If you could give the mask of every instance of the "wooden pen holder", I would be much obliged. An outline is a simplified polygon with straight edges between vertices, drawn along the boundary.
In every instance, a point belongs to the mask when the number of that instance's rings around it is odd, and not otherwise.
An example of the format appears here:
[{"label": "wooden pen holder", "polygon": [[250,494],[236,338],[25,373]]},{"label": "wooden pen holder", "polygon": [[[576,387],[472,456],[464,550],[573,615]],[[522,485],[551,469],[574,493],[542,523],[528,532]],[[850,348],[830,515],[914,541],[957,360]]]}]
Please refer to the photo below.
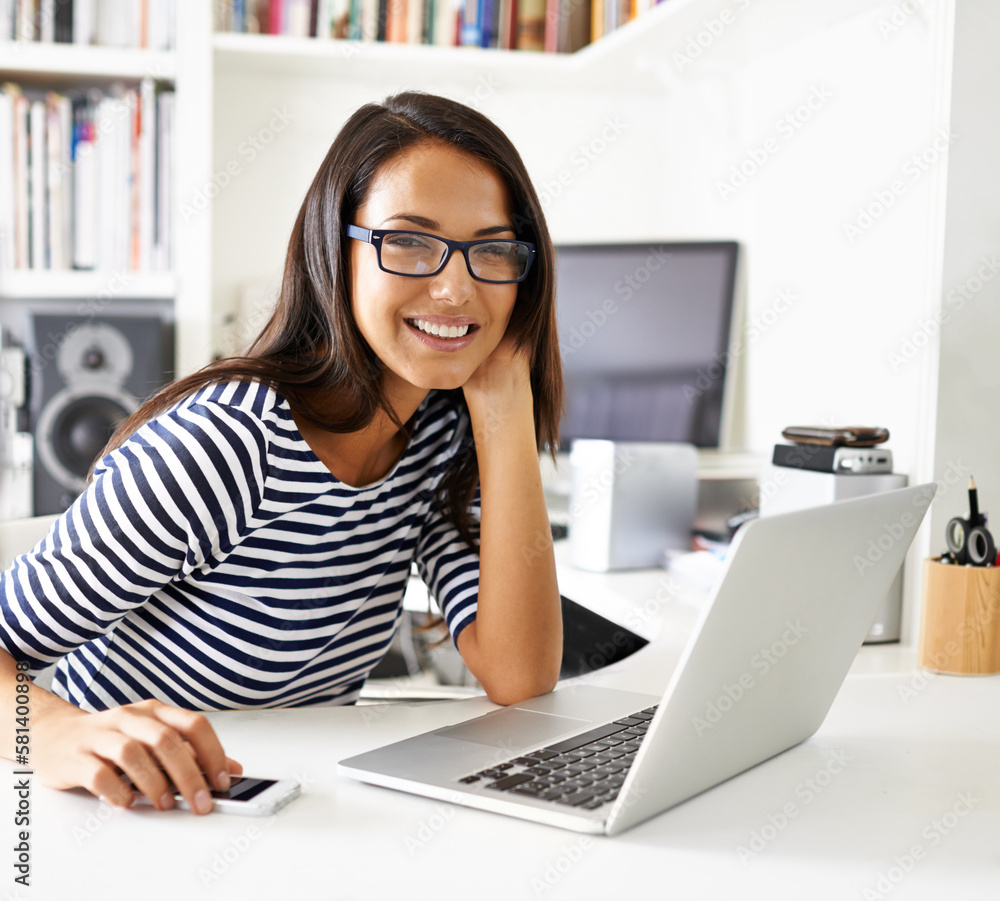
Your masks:
[{"label": "wooden pen holder", "polygon": [[995,674],[1000,672],[1000,567],[975,567],[941,563],[939,557],[924,559],[921,621],[918,660],[920,666],[938,673],[969,675]]}]

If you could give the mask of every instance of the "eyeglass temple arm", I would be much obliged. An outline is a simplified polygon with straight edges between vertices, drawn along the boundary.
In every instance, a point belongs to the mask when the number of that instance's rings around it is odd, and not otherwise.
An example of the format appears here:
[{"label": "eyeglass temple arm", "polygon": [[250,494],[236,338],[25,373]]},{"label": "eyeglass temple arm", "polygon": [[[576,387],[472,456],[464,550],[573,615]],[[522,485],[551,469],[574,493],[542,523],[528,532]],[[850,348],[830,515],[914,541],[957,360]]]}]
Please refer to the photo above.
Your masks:
[{"label": "eyeglass temple arm", "polygon": [[370,243],[372,242],[372,230],[363,228],[355,225],[347,225],[347,233],[348,237],[358,239]]}]

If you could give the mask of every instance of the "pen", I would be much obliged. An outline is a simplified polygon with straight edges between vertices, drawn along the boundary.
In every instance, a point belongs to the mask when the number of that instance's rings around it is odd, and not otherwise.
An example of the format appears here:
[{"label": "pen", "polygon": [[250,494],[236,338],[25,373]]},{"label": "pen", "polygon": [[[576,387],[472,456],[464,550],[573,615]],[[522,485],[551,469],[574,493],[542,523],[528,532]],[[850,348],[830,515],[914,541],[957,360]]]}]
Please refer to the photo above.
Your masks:
[{"label": "pen", "polygon": [[970,474],[969,487],[969,504],[970,510],[969,521],[972,526],[983,525],[980,515],[978,504],[978,492],[973,478]]}]

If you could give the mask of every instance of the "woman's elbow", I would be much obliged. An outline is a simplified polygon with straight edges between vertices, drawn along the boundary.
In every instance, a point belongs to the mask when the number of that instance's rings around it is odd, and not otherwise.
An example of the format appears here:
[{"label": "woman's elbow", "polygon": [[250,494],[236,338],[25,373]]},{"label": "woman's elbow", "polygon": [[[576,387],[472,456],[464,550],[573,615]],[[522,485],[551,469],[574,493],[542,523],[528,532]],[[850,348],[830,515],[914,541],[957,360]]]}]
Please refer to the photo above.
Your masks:
[{"label": "woman's elbow", "polygon": [[558,680],[558,669],[554,672],[546,673],[526,674],[520,677],[510,677],[481,681],[482,686],[489,700],[498,705],[507,706],[519,703],[549,692],[556,687]]}]

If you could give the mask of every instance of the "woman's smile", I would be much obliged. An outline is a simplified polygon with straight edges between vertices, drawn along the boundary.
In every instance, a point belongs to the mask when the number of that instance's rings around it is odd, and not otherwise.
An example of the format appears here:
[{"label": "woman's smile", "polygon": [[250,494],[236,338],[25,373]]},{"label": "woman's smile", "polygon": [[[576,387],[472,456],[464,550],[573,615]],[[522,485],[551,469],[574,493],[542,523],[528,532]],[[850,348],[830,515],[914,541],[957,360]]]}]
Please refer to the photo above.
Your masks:
[{"label": "woman's smile", "polygon": [[447,352],[454,352],[468,347],[475,339],[480,327],[474,320],[464,317],[418,316],[404,318],[406,323],[414,333],[417,339],[432,349]]}]

